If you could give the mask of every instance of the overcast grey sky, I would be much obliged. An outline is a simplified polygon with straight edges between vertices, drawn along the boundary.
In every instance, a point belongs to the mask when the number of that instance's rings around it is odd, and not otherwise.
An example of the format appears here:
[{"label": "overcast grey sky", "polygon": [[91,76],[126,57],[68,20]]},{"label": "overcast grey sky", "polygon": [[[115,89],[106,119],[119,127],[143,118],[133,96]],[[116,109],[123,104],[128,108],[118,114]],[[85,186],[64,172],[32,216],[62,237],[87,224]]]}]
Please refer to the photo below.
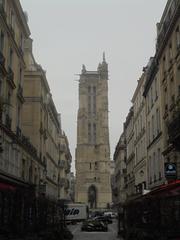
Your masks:
[{"label": "overcast grey sky", "polygon": [[78,104],[78,76],[74,75],[81,72],[82,64],[85,64],[87,70],[96,70],[99,62],[102,61],[102,54],[104,50],[106,54],[106,60],[109,65],[109,112],[111,156],[113,155],[116,144],[122,131],[124,121],[131,105],[131,99],[139,78],[142,72],[142,68],[147,64],[149,57],[153,55],[155,51],[156,35],[156,24],[160,19],[167,0],[21,0],[22,7],[28,14],[31,36],[34,40],[34,55],[37,61],[47,72],[47,77],[57,109],[62,115],[62,126],[68,137],[70,144],[70,148],[73,158],[73,171],[74,169],[74,160],[76,141],[76,128]]}]

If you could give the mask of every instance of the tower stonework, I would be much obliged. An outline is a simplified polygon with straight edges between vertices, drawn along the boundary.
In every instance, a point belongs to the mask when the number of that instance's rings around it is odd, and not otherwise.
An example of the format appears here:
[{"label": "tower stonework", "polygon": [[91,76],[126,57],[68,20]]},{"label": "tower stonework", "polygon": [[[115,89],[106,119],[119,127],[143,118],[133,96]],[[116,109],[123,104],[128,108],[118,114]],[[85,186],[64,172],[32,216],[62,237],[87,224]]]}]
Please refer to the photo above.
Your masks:
[{"label": "tower stonework", "polygon": [[76,183],[75,198],[76,202],[80,202],[88,204],[91,209],[102,208],[107,208],[112,200],[110,169],[110,155],[109,138],[108,115],[108,65],[105,60],[105,56],[103,53],[103,62],[99,64],[97,71],[87,71],[83,64],[81,75],[80,73],[79,88],[79,105],[77,127],[77,137],[76,160]]}]

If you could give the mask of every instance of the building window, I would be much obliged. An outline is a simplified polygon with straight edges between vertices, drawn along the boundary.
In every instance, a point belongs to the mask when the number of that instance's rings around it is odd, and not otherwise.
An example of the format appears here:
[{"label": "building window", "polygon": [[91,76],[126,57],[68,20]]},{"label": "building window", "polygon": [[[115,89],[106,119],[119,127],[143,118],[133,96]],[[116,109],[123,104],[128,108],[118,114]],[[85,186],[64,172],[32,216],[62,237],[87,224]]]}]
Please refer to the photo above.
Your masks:
[{"label": "building window", "polygon": [[175,95],[172,95],[171,98],[171,104],[174,105],[175,103]]},{"label": "building window", "polygon": [[151,185],[152,181],[152,172],[153,168],[151,158],[151,156],[149,156],[149,181]]},{"label": "building window", "polygon": [[22,33],[21,32],[20,39],[20,47],[23,52],[24,45],[24,41]]},{"label": "building window", "polygon": [[155,137],[155,133],[154,120],[154,116],[152,116],[152,141]]},{"label": "building window", "polygon": [[2,88],[3,84],[2,86],[2,80],[0,78],[0,98],[2,94]]},{"label": "building window", "polygon": [[10,14],[10,24],[13,30],[14,30],[15,18],[13,11],[11,9]]},{"label": "building window", "polygon": [[88,96],[88,112],[90,115],[91,111],[91,96]]},{"label": "building window", "polygon": [[147,110],[148,114],[150,110],[150,102],[149,98],[149,94],[148,92],[147,99]]},{"label": "building window", "polygon": [[148,122],[148,143],[150,144],[151,139],[150,134],[150,122]]},{"label": "building window", "polygon": [[157,82],[157,78],[155,78],[155,99],[159,98],[158,97],[158,89]]},{"label": "building window", "polygon": [[169,111],[168,110],[168,101],[167,88],[165,88],[164,91],[164,98],[165,108],[165,112]]},{"label": "building window", "polygon": [[9,66],[12,70],[13,62],[13,51],[10,47],[9,54]]},{"label": "building window", "polygon": [[88,86],[88,93],[91,94],[91,86]]},{"label": "building window", "polygon": [[158,150],[158,160],[157,158],[158,164],[158,169],[159,175],[159,179],[161,179],[161,174],[162,176],[161,171],[162,171],[161,166],[161,151],[159,147]]},{"label": "building window", "polygon": [[22,179],[25,179],[25,161],[26,160],[22,159],[22,174],[21,172]]},{"label": "building window", "polygon": [[18,104],[17,111],[17,127],[21,126],[20,125],[20,106]]},{"label": "building window", "polygon": [[96,114],[96,99],[94,99],[93,106],[93,113]]},{"label": "building window", "polygon": [[158,115],[158,111],[160,110],[156,109],[156,130],[157,130],[156,134],[157,136],[159,132],[159,128]]},{"label": "building window", "polygon": [[94,85],[93,90],[93,95],[96,95],[96,87]]},{"label": "building window", "polygon": [[151,86],[150,93],[151,94],[150,97],[151,101],[150,99],[151,102],[151,109],[153,106],[153,90]]},{"label": "building window", "polygon": [[153,173],[154,177],[154,183],[156,181],[157,169],[156,155],[155,151],[153,154],[153,165],[154,175]]},{"label": "building window", "polygon": [[9,115],[10,114],[11,100],[11,94],[12,93],[8,92],[7,105],[7,114]]},{"label": "building window", "polygon": [[98,170],[98,162],[95,162],[95,170]]},{"label": "building window", "polygon": [[180,34],[179,27],[177,27],[176,32],[176,42],[177,48],[180,48]]},{"label": "building window", "polygon": [[93,127],[93,143],[96,144],[96,124],[94,122]]},{"label": "building window", "polygon": [[0,51],[3,52],[4,46],[4,34],[1,30],[0,41]]},{"label": "building window", "polygon": [[159,134],[161,129],[160,118],[160,113],[159,109],[156,109],[156,118],[157,130],[157,134]]},{"label": "building window", "polygon": [[91,123],[89,123],[88,126],[88,142],[91,143]]},{"label": "building window", "polygon": [[142,125],[142,115],[140,115],[140,124],[141,132],[143,128]]},{"label": "building window", "polygon": [[19,73],[19,83],[22,87],[22,68],[20,66]]},{"label": "building window", "polygon": [[172,45],[171,43],[169,46],[169,61],[171,62],[173,58]]},{"label": "building window", "polygon": [[3,6],[3,8],[5,4],[5,0],[0,0],[0,6]]},{"label": "building window", "polygon": [[162,71],[163,77],[165,75],[166,67],[166,57],[164,55],[162,65]]}]

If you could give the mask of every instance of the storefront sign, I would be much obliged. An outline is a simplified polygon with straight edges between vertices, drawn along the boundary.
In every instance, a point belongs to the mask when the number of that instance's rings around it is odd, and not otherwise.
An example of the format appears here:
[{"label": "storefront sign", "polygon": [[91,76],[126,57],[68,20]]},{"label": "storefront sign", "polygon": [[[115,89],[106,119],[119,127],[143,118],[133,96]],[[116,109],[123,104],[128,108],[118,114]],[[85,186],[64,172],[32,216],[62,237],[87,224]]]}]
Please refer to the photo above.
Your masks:
[{"label": "storefront sign", "polygon": [[177,177],[177,172],[176,163],[165,163],[165,177],[168,179],[176,179]]}]

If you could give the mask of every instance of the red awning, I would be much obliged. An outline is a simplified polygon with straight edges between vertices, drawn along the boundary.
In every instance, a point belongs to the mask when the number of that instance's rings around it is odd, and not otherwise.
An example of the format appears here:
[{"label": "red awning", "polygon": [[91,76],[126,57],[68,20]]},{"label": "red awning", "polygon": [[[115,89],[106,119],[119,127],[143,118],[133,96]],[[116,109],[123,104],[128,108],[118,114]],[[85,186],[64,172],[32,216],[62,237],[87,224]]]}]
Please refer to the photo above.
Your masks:
[{"label": "red awning", "polygon": [[17,189],[15,187],[9,184],[4,183],[0,183],[0,191],[3,190],[9,190],[14,191]]},{"label": "red awning", "polygon": [[162,185],[157,188],[158,189],[153,190],[148,194],[147,195],[151,196],[155,195],[153,196],[158,196],[160,193],[160,195],[163,194],[172,196],[173,195],[180,195],[180,180],[176,180],[172,182],[171,183]]}]

